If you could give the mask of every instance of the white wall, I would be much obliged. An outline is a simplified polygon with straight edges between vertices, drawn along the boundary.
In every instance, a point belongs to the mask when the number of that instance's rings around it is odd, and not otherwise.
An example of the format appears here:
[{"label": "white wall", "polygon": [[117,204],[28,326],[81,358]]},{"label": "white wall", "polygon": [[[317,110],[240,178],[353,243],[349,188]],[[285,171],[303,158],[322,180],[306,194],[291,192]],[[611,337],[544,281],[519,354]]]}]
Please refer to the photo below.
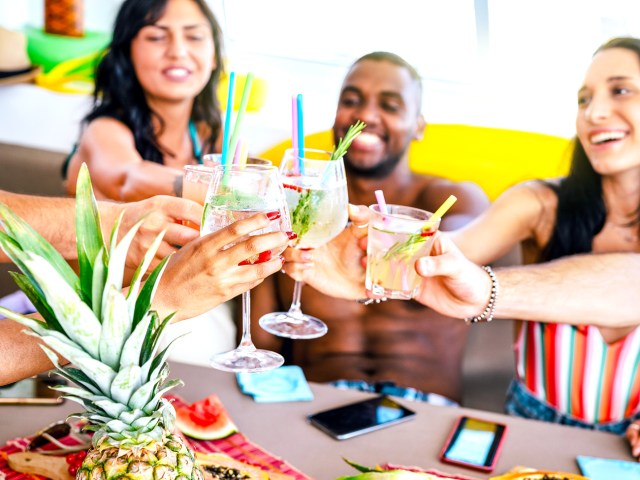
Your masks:
[{"label": "white wall", "polygon": [[[568,136],[573,135],[576,92],[593,50],[610,36],[630,34],[640,35],[640,2],[633,0],[487,0],[489,36],[476,45],[475,5],[479,0],[341,0],[208,0],[224,28],[229,69],[244,72],[250,71],[269,80],[269,98],[262,114],[269,119],[264,128],[282,133],[288,129],[290,98],[295,93],[304,93],[307,131],[325,129],[331,125],[338,91],[347,66],[360,55],[376,49],[395,51],[416,65],[425,83],[424,110],[427,121],[461,123],[509,128]],[[0,25],[17,29],[27,25],[42,25],[44,0],[0,0]],[[121,0],[85,0],[86,29],[109,31]]]}]

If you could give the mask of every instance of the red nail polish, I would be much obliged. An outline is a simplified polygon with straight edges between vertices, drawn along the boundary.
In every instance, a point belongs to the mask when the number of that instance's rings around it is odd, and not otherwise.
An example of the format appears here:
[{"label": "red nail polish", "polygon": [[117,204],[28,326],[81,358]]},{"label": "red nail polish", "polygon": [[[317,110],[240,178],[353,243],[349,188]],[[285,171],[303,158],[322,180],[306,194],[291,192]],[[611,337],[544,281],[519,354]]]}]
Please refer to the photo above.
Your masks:
[{"label": "red nail polish", "polygon": [[288,239],[292,240],[297,238],[298,237],[296,233],[292,231],[288,231],[290,232],[285,232],[288,238]]},{"label": "red nail polish", "polygon": [[273,211],[266,213],[267,218],[272,221],[280,218],[281,217],[281,213],[278,211]]},{"label": "red nail polish", "polygon": [[299,248],[299,250],[304,251],[310,251],[314,249],[311,247],[306,247],[304,248]]}]

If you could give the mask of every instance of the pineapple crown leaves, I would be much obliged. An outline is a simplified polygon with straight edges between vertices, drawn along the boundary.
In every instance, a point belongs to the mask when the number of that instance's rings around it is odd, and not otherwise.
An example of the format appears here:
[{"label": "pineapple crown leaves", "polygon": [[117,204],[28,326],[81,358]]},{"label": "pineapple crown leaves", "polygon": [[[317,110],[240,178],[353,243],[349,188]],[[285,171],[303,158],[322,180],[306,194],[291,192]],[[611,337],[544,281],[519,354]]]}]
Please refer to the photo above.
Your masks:
[{"label": "pineapple crown leaves", "polygon": [[[83,164],[78,179],[77,192],[76,226],[80,275],[76,275],[58,252],[32,228],[4,205],[0,204],[1,225],[5,231],[0,231],[0,246],[22,271],[13,275],[18,285],[29,297],[43,317],[44,323],[1,308],[1,313],[29,328],[29,333],[44,339],[43,350],[64,377],[77,384],[81,388],[61,387],[66,397],[85,406],[88,412],[78,415],[105,424],[108,432],[122,426],[117,422],[137,424],[125,433],[119,432],[124,438],[135,438],[135,431],[158,432],[158,422],[172,421],[175,416],[172,405],[162,401],[161,395],[181,382],[166,380],[168,370],[166,362],[170,345],[158,354],[159,341],[173,314],[162,320],[150,308],[158,283],[167,264],[168,257],[153,269],[144,283],[142,281],[162,240],[163,233],[155,239],[135,273],[127,295],[121,293],[126,253],[144,218],[116,243],[122,216],[116,221],[110,237],[110,249],[105,246],[100,226],[100,219],[87,168]],[[78,368],[61,368],[57,354],[65,357]]]}]

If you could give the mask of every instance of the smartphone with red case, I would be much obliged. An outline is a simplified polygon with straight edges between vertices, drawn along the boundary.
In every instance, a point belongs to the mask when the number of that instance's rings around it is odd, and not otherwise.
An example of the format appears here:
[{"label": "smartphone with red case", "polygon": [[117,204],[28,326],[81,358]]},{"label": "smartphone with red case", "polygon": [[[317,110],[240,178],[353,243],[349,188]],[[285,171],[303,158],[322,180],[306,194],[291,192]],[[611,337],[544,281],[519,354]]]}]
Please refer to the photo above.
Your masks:
[{"label": "smartphone with red case", "polygon": [[495,467],[507,430],[507,425],[471,417],[461,416],[457,420],[440,454],[440,461],[486,472],[491,472]]}]

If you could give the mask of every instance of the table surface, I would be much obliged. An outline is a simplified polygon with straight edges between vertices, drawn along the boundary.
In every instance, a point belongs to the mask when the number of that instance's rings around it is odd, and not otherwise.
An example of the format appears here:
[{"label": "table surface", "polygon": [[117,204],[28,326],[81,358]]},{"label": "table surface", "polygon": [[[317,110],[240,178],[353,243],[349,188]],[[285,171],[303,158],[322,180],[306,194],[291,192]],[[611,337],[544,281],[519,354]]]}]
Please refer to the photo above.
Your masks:
[{"label": "table surface", "polygon": [[[359,392],[338,390],[326,385],[310,384],[315,397],[312,402],[256,403],[238,390],[234,375],[198,366],[172,363],[170,378],[182,378],[186,386],[172,390],[190,403],[214,393],[218,395],[241,432],[252,441],[273,454],[282,458],[311,477],[322,480],[356,473],[341,458],[347,458],[360,464],[370,466],[384,462],[432,468],[451,473],[460,473],[479,478],[487,478],[491,475],[439,462],[438,456],[444,442],[457,417],[463,414],[508,424],[508,430],[494,475],[505,472],[515,466],[527,466],[539,469],[579,472],[575,460],[577,455],[595,456],[633,461],[626,440],[614,435],[511,417],[499,414],[461,408],[438,407],[423,403],[399,400],[418,413],[413,420],[347,440],[336,441],[307,423],[306,415],[366,398],[372,395]],[[48,424],[80,409],[79,405],[67,400],[62,406],[0,406],[0,441],[4,443],[11,438],[28,435]]]}]

